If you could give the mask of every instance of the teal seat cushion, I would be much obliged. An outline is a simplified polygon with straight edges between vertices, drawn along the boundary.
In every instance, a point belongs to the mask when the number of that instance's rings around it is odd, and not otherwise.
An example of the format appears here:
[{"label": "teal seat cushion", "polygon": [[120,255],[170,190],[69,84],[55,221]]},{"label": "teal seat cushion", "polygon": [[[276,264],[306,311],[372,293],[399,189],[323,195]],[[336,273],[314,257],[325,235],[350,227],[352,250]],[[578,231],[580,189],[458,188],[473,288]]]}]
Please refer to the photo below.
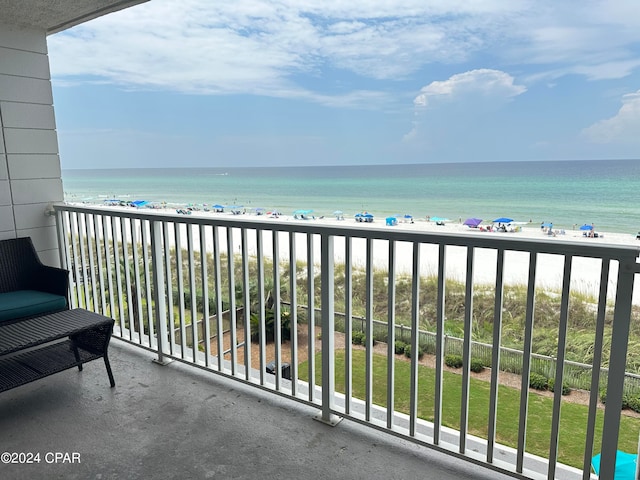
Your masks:
[{"label": "teal seat cushion", "polygon": [[0,293],[0,322],[26,317],[36,316],[65,309],[67,305],[66,297],[43,292],[30,290],[21,290],[5,293]]}]

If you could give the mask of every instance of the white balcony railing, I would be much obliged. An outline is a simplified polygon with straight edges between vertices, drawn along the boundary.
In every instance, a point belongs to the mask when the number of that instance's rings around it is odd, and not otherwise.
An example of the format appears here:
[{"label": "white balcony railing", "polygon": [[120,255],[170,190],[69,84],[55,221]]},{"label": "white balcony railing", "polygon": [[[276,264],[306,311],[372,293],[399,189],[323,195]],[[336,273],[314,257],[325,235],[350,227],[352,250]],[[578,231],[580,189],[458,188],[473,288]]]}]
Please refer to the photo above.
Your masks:
[{"label": "white balcony railing", "polygon": [[[114,335],[157,353],[158,361],[178,360],[320,408],[318,419],[331,424],[344,417],[519,478],[590,478],[591,457],[601,449],[601,478],[612,479],[620,431],[634,280],[638,270],[638,248],[546,240],[532,241],[512,235],[464,235],[423,233],[409,230],[330,226],[312,222],[222,216],[174,215],[144,211],[65,205],[57,205],[56,214],[62,264],[72,272],[71,303],[112,317],[117,321]],[[535,339],[535,298],[541,286],[536,280],[538,260],[552,258],[558,265],[558,330],[555,356],[555,385],[563,385],[572,294],[572,264],[578,259],[595,259],[599,262],[593,319],[593,358],[586,421],[577,437],[561,422],[562,388],[555,388],[545,452],[532,452],[527,447],[530,426],[545,419],[531,418],[529,385]],[[479,432],[470,426],[470,403],[476,401],[471,385],[472,337],[479,311],[474,302],[478,287],[475,257],[491,255],[492,340],[488,365],[501,366],[502,317],[505,312],[505,281],[509,258],[515,254],[528,256],[520,370],[521,382],[513,417],[505,420],[517,424],[517,436],[507,448],[500,439],[500,368],[491,369],[485,427]],[[455,274],[447,263],[453,249],[463,250],[466,257],[462,273],[463,295],[460,391],[455,401],[460,414],[453,426],[445,424],[445,339],[448,279]],[[398,327],[406,335],[413,353],[420,349],[420,330],[426,320],[433,326],[434,348],[433,387],[425,392],[417,354],[411,355],[408,377],[409,405],[396,406],[400,385],[394,348]],[[562,442],[583,438],[582,467],[569,468],[561,462]],[[387,345],[382,382],[373,338],[381,331]],[[353,332],[365,327],[364,361],[352,347]],[[427,276],[435,280],[434,295],[426,300],[422,291]],[[410,305],[406,319],[396,317],[399,303]],[[609,374],[601,380],[602,355],[608,356]],[[598,404],[600,387],[606,389],[604,416]],[[344,349],[336,347],[334,332],[344,332]],[[427,396],[434,405],[426,421],[423,406]],[[300,371],[303,350],[309,352],[305,370]],[[373,294],[385,289],[384,306]],[[257,342],[250,341],[252,315]],[[611,329],[610,347],[605,340],[605,329]],[[265,372],[269,363],[274,362],[273,375]],[[282,330],[282,321],[290,321],[290,330]],[[299,342],[299,332],[306,333],[306,343]],[[274,340],[267,339],[272,320]],[[354,323],[356,309],[363,318]],[[290,377],[284,369],[284,363],[290,364]],[[281,332],[291,334],[287,342]]]}]

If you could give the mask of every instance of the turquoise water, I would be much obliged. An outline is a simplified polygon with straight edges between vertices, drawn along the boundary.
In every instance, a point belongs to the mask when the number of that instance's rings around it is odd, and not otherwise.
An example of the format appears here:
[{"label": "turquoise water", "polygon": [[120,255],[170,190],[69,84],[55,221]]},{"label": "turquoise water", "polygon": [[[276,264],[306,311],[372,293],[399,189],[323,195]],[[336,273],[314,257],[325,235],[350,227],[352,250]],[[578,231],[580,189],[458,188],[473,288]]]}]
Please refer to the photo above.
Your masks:
[{"label": "turquoise water", "polygon": [[243,205],[247,210],[254,208],[277,209],[287,215],[298,209],[312,209],[315,216],[328,215],[339,209],[348,217],[366,209],[380,219],[393,214],[410,214],[415,217],[438,216],[454,220],[478,217],[489,221],[504,216],[523,222],[553,222],[556,227],[570,229],[575,224],[594,223],[599,231],[635,233],[640,229],[640,160],[608,161],[516,162],[365,166],[306,167],[139,169],[65,170],[62,174],[66,201],[101,203],[107,198],[118,198],[129,201],[140,199],[180,206],[190,203],[201,204]]}]

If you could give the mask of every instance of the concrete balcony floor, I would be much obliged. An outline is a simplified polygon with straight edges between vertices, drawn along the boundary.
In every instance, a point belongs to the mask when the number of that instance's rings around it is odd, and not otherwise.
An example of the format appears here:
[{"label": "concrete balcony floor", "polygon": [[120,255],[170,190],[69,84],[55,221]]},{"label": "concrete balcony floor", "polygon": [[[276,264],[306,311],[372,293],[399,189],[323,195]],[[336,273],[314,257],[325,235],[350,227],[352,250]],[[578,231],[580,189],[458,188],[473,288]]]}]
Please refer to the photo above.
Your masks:
[{"label": "concrete balcony floor", "polygon": [[[491,479],[512,478],[345,420],[333,428],[313,420],[316,409],[177,362],[162,366],[152,363],[153,354],[114,339],[109,353],[117,386],[111,390],[102,360],[87,363],[83,372],[72,369],[0,394],[1,451],[40,453],[40,464],[0,464],[0,479],[60,478],[69,479],[266,479],[369,479],[386,478],[409,479]],[[80,463],[46,463],[54,458],[47,452],[69,454],[68,461],[79,457]]]}]

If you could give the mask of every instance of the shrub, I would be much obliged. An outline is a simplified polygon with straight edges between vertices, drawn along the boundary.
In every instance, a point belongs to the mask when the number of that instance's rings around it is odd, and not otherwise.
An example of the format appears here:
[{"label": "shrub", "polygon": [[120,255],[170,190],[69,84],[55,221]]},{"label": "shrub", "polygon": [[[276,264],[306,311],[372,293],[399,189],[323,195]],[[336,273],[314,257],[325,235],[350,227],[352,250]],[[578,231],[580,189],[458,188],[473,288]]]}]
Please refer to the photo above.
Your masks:
[{"label": "shrub", "polygon": [[[412,353],[411,350],[411,345],[406,345],[404,351],[404,353],[407,358],[411,358]],[[420,359],[422,358],[424,354],[423,350],[419,347],[418,350],[418,359]]]},{"label": "shrub", "polygon": [[476,359],[477,360],[472,359],[470,365],[470,369],[472,372],[479,373],[483,371],[485,367],[484,366],[481,361]]},{"label": "shrub", "polygon": [[365,345],[366,343],[366,336],[364,332],[360,332],[358,331],[352,333],[352,343],[356,345]]},{"label": "shrub", "polygon": [[[273,309],[265,310],[265,335],[266,337],[265,342],[273,341],[275,338],[275,314]],[[290,339],[290,312],[282,312],[280,317],[281,323],[281,339],[285,341]],[[258,313],[253,313],[250,318],[251,334],[251,341],[256,342],[259,340],[259,335],[260,319]]]},{"label": "shrub", "polygon": [[[563,382],[562,389],[562,395],[569,395],[571,391],[571,390],[569,386],[566,382]],[[548,389],[553,392],[556,390],[554,390],[555,378],[550,378],[548,381]]]},{"label": "shrub", "polygon": [[543,375],[535,372],[531,372],[529,380],[529,386],[537,390],[546,390],[548,387],[549,380]]},{"label": "shrub", "polygon": [[449,354],[451,355],[445,355],[444,361],[446,365],[452,368],[461,368],[463,364],[463,360],[461,356],[459,355]]},{"label": "shrub", "polygon": [[398,354],[402,354],[404,353],[407,346],[407,345],[405,342],[401,341],[396,341],[395,344],[395,353]]},{"label": "shrub", "polygon": [[[366,333],[364,332],[357,331],[352,333],[352,344],[366,346],[367,340]],[[374,345],[375,346],[377,342],[375,338],[372,341],[372,345]]]},{"label": "shrub", "polygon": [[640,412],[640,394],[636,393],[637,394],[624,394],[623,399],[623,408],[628,408],[636,412]]}]

